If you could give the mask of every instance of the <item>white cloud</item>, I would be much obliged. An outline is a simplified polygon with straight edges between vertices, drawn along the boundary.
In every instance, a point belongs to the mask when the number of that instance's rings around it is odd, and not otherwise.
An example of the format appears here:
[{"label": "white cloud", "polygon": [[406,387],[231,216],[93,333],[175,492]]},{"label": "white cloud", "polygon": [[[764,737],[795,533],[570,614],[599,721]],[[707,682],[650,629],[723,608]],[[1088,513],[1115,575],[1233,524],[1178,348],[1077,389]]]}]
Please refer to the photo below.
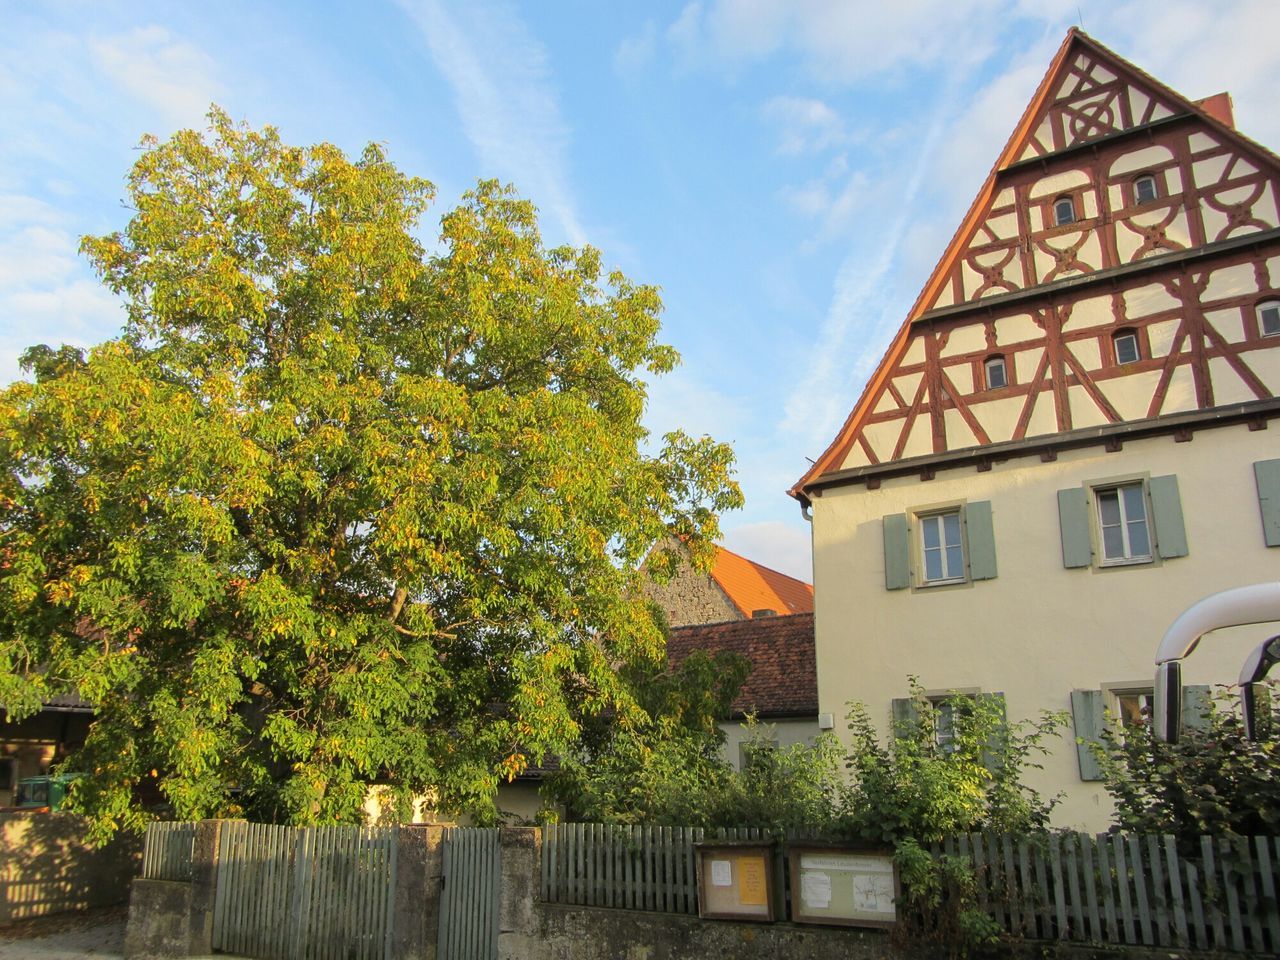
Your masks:
[{"label": "white cloud", "polygon": [[146,26],[122,34],[90,41],[89,45],[96,67],[120,88],[155,110],[174,127],[199,125],[210,104],[221,99],[225,90],[217,80],[214,61],[200,49],[175,37],[161,26]]},{"label": "white cloud", "polygon": [[1008,0],[915,0],[911,3],[875,5],[837,0],[718,0],[706,9],[698,2],[687,5],[669,29],[667,35],[686,63],[731,68],[739,64],[762,60],[785,48],[797,51],[810,74],[826,83],[848,83],[861,81],[885,72],[981,60],[990,53],[989,23],[995,11],[1008,5]]},{"label": "white cloud", "polygon": [[658,378],[648,386],[648,400],[643,422],[657,444],[665,433],[680,429],[692,436],[708,435],[719,441],[734,442],[749,424],[749,413],[741,400],[722,393],[689,372],[688,368],[681,367]]},{"label": "white cloud", "polygon": [[812,561],[811,536],[807,523],[800,518],[799,506],[795,506],[796,520],[790,523],[776,520],[741,525],[726,530],[724,543],[729,549],[763,565],[808,582],[812,582]]},{"label": "white cloud", "polygon": [[400,5],[421,32],[434,63],[449,84],[465,130],[488,174],[514,183],[557,221],[569,242],[579,246],[586,241],[568,184],[567,158],[570,134],[561,116],[544,48],[528,31],[513,8],[475,2],[455,15],[436,0],[400,0]]},{"label": "white cloud", "polygon": [[52,207],[30,196],[0,195],[0,317],[5,318],[0,339],[0,385],[19,377],[18,356],[29,346],[41,342],[67,343],[85,347],[117,334],[124,320],[120,303],[94,279],[88,266],[78,257],[78,238],[67,229],[66,217]]},{"label": "white cloud", "polygon": [[770,98],[762,107],[763,116],[778,128],[779,138],[778,152],[785,155],[796,155],[821,152],[832,147],[848,143],[852,139],[840,115],[826,103],[819,99],[785,96]]},{"label": "white cloud", "polygon": [[657,29],[655,23],[651,20],[646,22],[640,33],[632,37],[624,38],[614,52],[614,67],[619,74],[629,74],[639,71],[651,61],[655,53],[657,41]]}]

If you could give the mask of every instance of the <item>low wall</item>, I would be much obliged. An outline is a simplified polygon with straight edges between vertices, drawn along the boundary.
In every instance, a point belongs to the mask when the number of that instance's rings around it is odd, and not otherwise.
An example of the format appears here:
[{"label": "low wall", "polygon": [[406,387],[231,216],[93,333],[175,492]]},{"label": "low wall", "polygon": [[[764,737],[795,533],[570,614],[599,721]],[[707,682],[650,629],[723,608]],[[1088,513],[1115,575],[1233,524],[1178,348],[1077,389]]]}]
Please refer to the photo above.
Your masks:
[{"label": "low wall", "polygon": [[[824,927],[780,922],[771,924],[703,920],[692,916],[544,903],[539,899],[541,831],[535,828],[503,828],[500,832],[501,866],[497,953],[499,960],[703,960],[722,957],[737,960],[927,960],[941,955],[936,944],[905,950],[882,931]],[[212,950],[211,934],[220,821],[205,821],[196,826],[191,883],[151,880],[134,880],[124,955],[133,959],[208,956]],[[443,830],[433,825],[400,828],[390,956],[394,960],[436,960],[441,901]],[[1028,941],[1005,941],[969,956],[1008,960],[1087,960],[1094,958],[1169,958],[1171,950]],[[1226,956],[1178,950],[1180,957]]]},{"label": "low wall", "polygon": [[120,836],[104,847],[93,848],[84,841],[88,830],[83,819],[69,814],[22,811],[0,813],[0,927],[30,917],[124,903],[129,897],[129,882],[139,873],[141,842],[135,835]]}]

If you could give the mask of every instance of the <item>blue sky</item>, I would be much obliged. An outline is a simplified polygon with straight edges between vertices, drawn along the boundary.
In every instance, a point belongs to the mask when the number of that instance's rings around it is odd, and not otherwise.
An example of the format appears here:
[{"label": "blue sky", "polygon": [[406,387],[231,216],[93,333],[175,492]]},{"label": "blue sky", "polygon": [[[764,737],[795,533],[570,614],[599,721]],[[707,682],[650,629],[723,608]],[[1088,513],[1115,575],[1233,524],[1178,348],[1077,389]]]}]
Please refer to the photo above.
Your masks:
[{"label": "blue sky", "polygon": [[848,0],[711,0],[649,4],[406,0],[397,2],[29,3],[0,2],[0,384],[18,376],[17,355],[32,342],[93,344],[118,332],[121,310],[77,254],[79,236],[122,228],[124,181],[140,137],[198,125],[211,101],[256,126],[274,124],[289,143],[333,142],[350,152],[378,140],[405,171],[431,179],[439,189],[431,224],[480,176],[510,181],[538,205],[547,242],[592,243],[629,276],[664,290],[664,338],[685,357],[680,369],[652,386],[648,423],[658,433],[678,426],[734,443],[748,506],[725,520],[727,546],[794,575],[809,578],[809,532],[786,489],[826,447],[933,266],[1065,34],[1073,23],[1193,99],[1231,90],[1239,128],[1272,148],[1280,147],[1278,3],[1189,0],[902,0],[897,5]]}]

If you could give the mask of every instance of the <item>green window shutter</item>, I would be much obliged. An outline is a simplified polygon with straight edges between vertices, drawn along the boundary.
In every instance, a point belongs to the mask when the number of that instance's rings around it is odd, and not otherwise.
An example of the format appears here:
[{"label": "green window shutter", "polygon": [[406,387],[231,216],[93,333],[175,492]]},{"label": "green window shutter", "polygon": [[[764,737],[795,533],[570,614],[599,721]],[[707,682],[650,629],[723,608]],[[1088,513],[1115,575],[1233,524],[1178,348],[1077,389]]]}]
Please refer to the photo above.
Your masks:
[{"label": "green window shutter", "polygon": [[1267,547],[1280,547],[1280,458],[1253,463],[1263,528],[1264,540]]},{"label": "green window shutter", "polygon": [[998,759],[1006,752],[1002,749],[1008,732],[1005,696],[1003,692],[977,694],[980,700],[992,703],[998,706],[1000,715],[1003,721],[1003,727],[990,736],[982,757],[983,763],[988,771],[995,772]]},{"label": "green window shutter", "polygon": [[1181,557],[1189,554],[1176,476],[1152,477],[1149,482],[1149,490],[1155,529],[1156,551],[1163,558]]},{"label": "green window shutter", "polygon": [[896,738],[906,727],[918,720],[918,712],[915,700],[911,698],[896,698],[891,701],[893,724],[893,733]]},{"label": "green window shutter", "polygon": [[895,590],[910,587],[909,542],[909,528],[906,514],[894,514],[883,517],[883,539],[885,571],[885,585],[887,590]]},{"label": "green window shutter", "polygon": [[1071,692],[1071,707],[1077,746],[1077,754],[1080,776],[1082,781],[1098,781],[1103,779],[1101,767],[1091,745],[1100,743],[1105,721],[1102,691],[1078,689]]},{"label": "green window shutter", "polygon": [[1090,567],[1092,562],[1091,524],[1087,492],[1081,487],[1058,490],[1058,502],[1063,563],[1066,568]]},{"label": "green window shutter", "polygon": [[991,505],[990,500],[968,503],[965,508],[965,515],[970,578],[975,581],[994,579],[997,575],[997,568]]},{"label": "green window shutter", "polygon": [[1207,730],[1209,726],[1208,715],[1211,709],[1210,698],[1210,689],[1208,685],[1185,685],[1182,692],[1181,722],[1183,729]]}]

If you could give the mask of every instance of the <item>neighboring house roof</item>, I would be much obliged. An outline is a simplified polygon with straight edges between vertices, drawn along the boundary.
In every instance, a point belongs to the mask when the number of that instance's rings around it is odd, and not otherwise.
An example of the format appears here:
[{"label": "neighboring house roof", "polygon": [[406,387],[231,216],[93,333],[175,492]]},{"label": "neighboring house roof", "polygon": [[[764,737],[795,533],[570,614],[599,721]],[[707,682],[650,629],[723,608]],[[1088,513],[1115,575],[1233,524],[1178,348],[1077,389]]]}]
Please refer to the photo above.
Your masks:
[{"label": "neighboring house roof", "polygon": [[812,613],[814,606],[812,585],[752,561],[722,547],[717,547],[717,555],[711,573],[713,579],[743,616],[749,618],[757,611],[769,610],[779,615]]},{"label": "neighboring house roof", "polygon": [[[839,469],[855,443],[893,371],[911,344],[913,325],[927,315],[957,258],[962,255],[983,223],[983,217],[999,188],[1002,174],[1010,168],[1041,159],[1033,134],[1075,55],[1085,53],[1108,65],[1119,75],[1145,90],[1176,114],[1171,118],[1196,117],[1225,140],[1234,144],[1265,167],[1280,168],[1280,157],[1235,130],[1229,96],[1220,94],[1197,101],[1189,100],[1076,28],[1071,28],[975,199],[849,415],[830,445],[788,492],[803,503],[809,500],[808,488]],[[1112,133],[1100,125],[1095,131],[1083,133],[1060,152],[1077,149]],[[1128,129],[1142,128],[1141,122]]]},{"label": "neighboring house roof", "polygon": [[68,693],[47,698],[43,701],[42,709],[51,712],[93,713],[94,709],[92,705],[84,701],[78,694]]},{"label": "neighboring house roof", "polygon": [[712,654],[727,652],[737,653],[749,660],[753,668],[733,706],[735,718],[754,711],[761,719],[816,716],[818,707],[813,613],[685,626],[673,629],[667,643],[668,659],[674,668],[695,650],[704,650]]}]

